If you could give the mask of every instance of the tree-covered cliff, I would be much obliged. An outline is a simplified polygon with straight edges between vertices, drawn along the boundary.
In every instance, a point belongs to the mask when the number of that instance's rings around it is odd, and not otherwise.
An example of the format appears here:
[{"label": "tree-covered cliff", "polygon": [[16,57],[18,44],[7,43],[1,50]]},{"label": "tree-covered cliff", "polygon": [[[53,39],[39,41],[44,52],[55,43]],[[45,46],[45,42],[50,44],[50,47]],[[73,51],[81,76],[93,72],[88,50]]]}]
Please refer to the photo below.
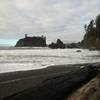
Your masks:
[{"label": "tree-covered cliff", "polygon": [[100,16],[99,14],[96,18],[96,20],[91,20],[88,26],[86,23],[84,26],[85,30],[85,34],[86,33],[81,43],[83,48],[97,49],[100,49]]}]

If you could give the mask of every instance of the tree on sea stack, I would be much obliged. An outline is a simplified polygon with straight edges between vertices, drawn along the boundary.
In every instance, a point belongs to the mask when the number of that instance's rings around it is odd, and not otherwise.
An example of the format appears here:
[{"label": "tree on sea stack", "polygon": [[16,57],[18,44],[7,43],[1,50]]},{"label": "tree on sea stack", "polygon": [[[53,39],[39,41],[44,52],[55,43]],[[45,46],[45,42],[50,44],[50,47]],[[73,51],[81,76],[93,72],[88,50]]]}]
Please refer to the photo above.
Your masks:
[{"label": "tree on sea stack", "polygon": [[25,38],[27,38],[27,34],[25,34]]}]

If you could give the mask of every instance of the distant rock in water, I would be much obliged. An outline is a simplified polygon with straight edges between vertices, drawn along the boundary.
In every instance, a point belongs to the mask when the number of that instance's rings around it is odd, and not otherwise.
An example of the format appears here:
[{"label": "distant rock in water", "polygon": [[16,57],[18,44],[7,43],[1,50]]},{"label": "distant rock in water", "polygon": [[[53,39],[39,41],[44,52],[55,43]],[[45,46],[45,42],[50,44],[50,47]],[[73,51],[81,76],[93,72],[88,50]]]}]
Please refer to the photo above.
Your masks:
[{"label": "distant rock in water", "polygon": [[70,43],[65,45],[67,49],[68,48],[80,48],[81,46],[80,42],[76,43]]},{"label": "distant rock in water", "polygon": [[83,52],[81,50],[77,50],[76,52]]},{"label": "distant rock in water", "polygon": [[36,38],[36,36],[32,37],[28,37],[26,33],[25,38],[23,38],[19,40],[18,41],[15,46],[18,47],[29,47],[27,46],[32,47],[46,47],[47,46],[46,43],[46,37],[42,36],[41,37],[37,36]]},{"label": "distant rock in water", "polygon": [[81,43],[81,46],[84,48],[93,49],[91,50],[100,49],[100,15],[97,16],[95,21],[93,20],[90,21],[89,25],[84,25],[86,35],[85,33],[85,35]]},{"label": "distant rock in water", "polygon": [[47,47],[54,49],[61,48],[61,49],[65,48],[65,44],[59,39],[58,38],[56,43],[52,43]]}]

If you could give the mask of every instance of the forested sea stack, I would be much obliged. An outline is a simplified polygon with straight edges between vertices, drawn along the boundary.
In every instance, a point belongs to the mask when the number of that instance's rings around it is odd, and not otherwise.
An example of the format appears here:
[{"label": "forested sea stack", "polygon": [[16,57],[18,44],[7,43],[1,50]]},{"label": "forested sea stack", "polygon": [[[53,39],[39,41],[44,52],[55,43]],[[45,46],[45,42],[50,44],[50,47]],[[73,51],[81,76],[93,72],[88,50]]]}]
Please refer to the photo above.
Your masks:
[{"label": "forested sea stack", "polygon": [[100,49],[100,16],[99,14],[96,18],[96,20],[91,20],[89,24],[90,25],[84,25],[85,31],[86,33],[81,43],[81,44],[83,48],[96,49]]},{"label": "forested sea stack", "polygon": [[25,38],[23,38],[19,40],[18,41],[15,46],[18,47],[46,47],[47,46],[46,43],[46,37],[42,36],[39,36],[35,37],[37,36],[32,37],[28,37],[26,33],[25,35]]}]

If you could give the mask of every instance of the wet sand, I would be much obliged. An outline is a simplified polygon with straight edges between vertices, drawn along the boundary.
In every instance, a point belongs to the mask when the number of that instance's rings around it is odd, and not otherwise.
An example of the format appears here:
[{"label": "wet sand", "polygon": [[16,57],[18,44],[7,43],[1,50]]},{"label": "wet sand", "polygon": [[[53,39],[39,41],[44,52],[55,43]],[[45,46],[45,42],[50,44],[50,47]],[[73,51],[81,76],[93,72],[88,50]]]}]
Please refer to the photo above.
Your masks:
[{"label": "wet sand", "polygon": [[[33,100],[44,100],[40,98],[43,98],[49,100],[49,96],[52,97],[52,96],[54,97],[55,95],[55,100],[57,100],[57,98],[60,98],[65,95],[62,95],[62,93],[65,94],[63,93],[69,92],[71,88],[72,86],[76,86],[80,84],[80,83],[84,83],[85,81],[90,79],[96,75],[96,73],[94,73],[92,76],[91,72],[93,71],[95,72],[94,69],[91,70],[86,67],[89,64],[78,64],[74,65],[64,65],[50,66],[50,67],[38,70],[23,71],[19,72],[4,73],[0,74],[0,100],[4,99],[7,100],[23,100],[23,98],[20,98],[24,95],[28,96],[27,97],[27,98],[29,97],[28,93],[29,94],[35,98],[39,97],[38,98]],[[45,98],[45,95],[46,95],[49,94],[47,98]],[[59,96],[56,97],[56,93],[58,93]],[[53,91],[53,93],[51,89],[55,90]],[[66,91],[67,88],[69,91]],[[24,99],[24,100],[28,100],[29,99]],[[45,90],[45,86],[47,87]],[[46,92],[48,94],[45,94]],[[51,92],[51,96],[50,94]],[[6,98],[4,97],[8,97]],[[57,92],[54,92],[55,91]]]}]

